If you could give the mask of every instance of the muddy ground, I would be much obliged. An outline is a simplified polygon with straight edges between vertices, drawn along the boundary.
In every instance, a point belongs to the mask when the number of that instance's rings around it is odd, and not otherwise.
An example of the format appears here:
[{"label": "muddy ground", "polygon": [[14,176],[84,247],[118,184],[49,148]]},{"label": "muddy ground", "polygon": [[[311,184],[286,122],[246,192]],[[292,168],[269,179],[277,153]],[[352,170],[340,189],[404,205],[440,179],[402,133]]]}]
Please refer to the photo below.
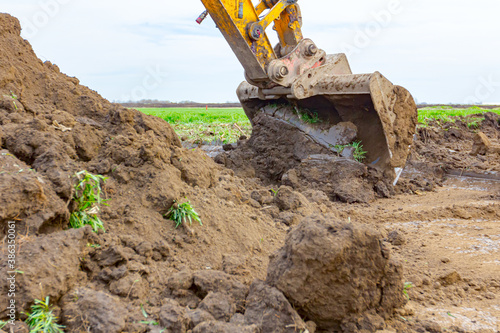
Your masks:
[{"label": "muddy ground", "polygon": [[[430,332],[498,332],[500,328],[500,196],[499,116],[490,113],[477,128],[469,128],[464,120],[449,124],[433,123],[418,130],[409,163],[397,187],[390,187],[375,171],[346,158],[312,156],[291,156],[283,170],[262,167],[265,157],[259,159],[260,167],[250,171],[247,165],[233,163],[229,168],[216,163],[200,149],[182,149],[179,138],[165,121],[110,103],[59,70],[55,64],[41,62],[20,35],[20,23],[10,15],[0,14],[0,235],[3,240],[0,267],[0,320],[9,320],[8,273],[8,228],[15,221],[17,247],[16,252],[15,317],[22,320],[34,301],[49,296],[57,316],[68,332],[210,332]],[[100,212],[107,232],[95,234],[88,228],[75,230],[68,227],[75,171],[85,170],[110,177],[104,187],[109,205]],[[190,200],[202,218],[203,226],[193,224],[191,232],[162,217],[175,200]],[[330,174],[328,180],[312,181],[300,176],[317,160],[329,167],[356,170],[355,179],[339,179]],[[17,320],[14,332],[28,332],[25,324]],[[274,174],[272,179],[259,176],[259,169]],[[412,282],[414,287],[403,289],[403,282]]]}]

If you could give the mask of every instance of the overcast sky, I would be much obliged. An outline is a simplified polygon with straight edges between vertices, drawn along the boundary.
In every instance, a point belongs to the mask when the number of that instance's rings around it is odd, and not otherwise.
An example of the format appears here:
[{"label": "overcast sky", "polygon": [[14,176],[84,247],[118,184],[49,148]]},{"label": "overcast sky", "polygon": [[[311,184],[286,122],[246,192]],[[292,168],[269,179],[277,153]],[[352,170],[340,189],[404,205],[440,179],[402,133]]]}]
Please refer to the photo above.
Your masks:
[{"label": "overcast sky", "polygon": [[[29,40],[38,56],[43,60],[49,60],[58,65],[65,74],[78,77],[81,82],[113,101],[120,100],[155,99],[175,101],[222,102],[238,100],[234,91],[243,79],[243,69],[212,21],[208,19],[200,26],[194,21],[204,9],[200,0],[134,0],[0,0],[0,12],[7,12],[19,18],[23,26],[22,36]],[[419,102],[438,103],[500,103],[500,1],[496,0],[298,0],[302,10],[304,36],[313,39],[317,45],[328,53],[346,52],[354,73],[380,72],[394,83],[406,87]],[[275,32],[268,28],[270,36]]]}]

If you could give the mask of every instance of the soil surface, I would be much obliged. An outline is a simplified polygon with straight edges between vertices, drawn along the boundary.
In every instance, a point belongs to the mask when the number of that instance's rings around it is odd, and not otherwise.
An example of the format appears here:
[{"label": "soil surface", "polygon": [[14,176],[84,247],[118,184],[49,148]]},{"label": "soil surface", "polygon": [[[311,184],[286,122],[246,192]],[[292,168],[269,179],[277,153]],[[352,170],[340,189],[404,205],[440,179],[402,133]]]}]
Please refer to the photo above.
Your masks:
[{"label": "soil surface", "polygon": [[[500,133],[498,115],[488,114],[476,129],[460,123],[432,123],[418,130],[408,165],[397,187],[393,188],[369,167],[346,158],[324,157],[323,151],[292,149],[275,168],[266,168],[265,156],[259,155],[253,175],[245,163],[227,168],[216,163],[202,151],[182,148],[179,139],[166,121],[110,103],[72,77],[62,74],[56,65],[38,60],[29,43],[21,38],[19,21],[7,14],[0,15],[0,235],[3,240],[0,265],[0,320],[9,320],[7,271],[9,225],[16,224],[16,287],[16,318],[24,320],[34,300],[48,297],[66,332],[189,332],[377,332],[499,332],[500,326],[500,194],[498,141]],[[89,227],[76,230],[68,228],[75,172],[86,170],[109,177],[104,187],[109,205],[99,213],[107,232],[94,233]],[[307,278],[336,283],[343,302],[310,306],[296,268],[301,266]],[[190,200],[204,223],[175,229],[173,222],[162,217],[176,200]],[[355,170],[355,178],[336,179],[331,173],[313,175],[322,181],[311,187],[302,181],[313,163]],[[286,270],[290,281],[277,280],[279,268]],[[27,325],[17,320],[15,332],[28,332]],[[338,307],[347,312],[339,317],[327,317]],[[372,267],[371,271],[357,271],[355,264]],[[357,256],[356,247],[362,246],[367,256]],[[315,241],[318,233],[332,245]],[[257,177],[260,169],[275,178]],[[292,266],[285,252],[298,257]],[[335,244],[341,244],[347,252],[335,252]]]}]

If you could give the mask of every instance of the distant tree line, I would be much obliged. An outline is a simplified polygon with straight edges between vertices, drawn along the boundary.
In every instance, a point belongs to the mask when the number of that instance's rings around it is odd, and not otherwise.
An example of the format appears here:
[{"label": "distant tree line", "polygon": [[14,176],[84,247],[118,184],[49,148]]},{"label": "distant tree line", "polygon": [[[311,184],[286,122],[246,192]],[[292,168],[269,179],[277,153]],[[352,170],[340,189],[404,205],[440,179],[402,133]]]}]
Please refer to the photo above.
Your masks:
[{"label": "distant tree line", "polygon": [[121,102],[117,101],[116,103],[120,104],[126,107],[137,108],[146,107],[157,108],[180,107],[207,107],[211,108],[232,107],[241,107],[241,103],[237,102],[213,103],[202,103],[191,101],[185,101],[175,102],[155,100],[146,99],[146,100],[135,101]]},{"label": "distant tree line", "polygon": [[[125,102],[115,101],[117,103],[122,105],[126,107],[135,108],[141,108],[145,107],[158,108],[181,107],[194,107],[201,108],[205,107],[214,108],[220,108],[229,107],[227,108],[241,107],[241,103],[237,102],[213,103],[203,103],[186,100],[187,101],[173,102],[166,100],[164,101],[148,99],[137,101],[129,101]],[[418,108],[430,107],[439,106],[449,106],[455,108],[467,108],[475,106],[479,106],[485,109],[491,109],[500,107],[500,106],[496,105],[466,105],[450,103],[448,104],[427,104],[426,102],[422,102],[417,104]]]}]

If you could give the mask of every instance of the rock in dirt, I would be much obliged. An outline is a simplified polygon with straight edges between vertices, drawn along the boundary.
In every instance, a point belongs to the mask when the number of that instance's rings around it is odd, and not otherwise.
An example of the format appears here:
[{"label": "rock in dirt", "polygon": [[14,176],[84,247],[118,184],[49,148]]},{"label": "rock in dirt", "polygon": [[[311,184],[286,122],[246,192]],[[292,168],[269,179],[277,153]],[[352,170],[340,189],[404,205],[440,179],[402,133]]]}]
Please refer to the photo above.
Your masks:
[{"label": "rock in dirt", "polygon": [[355,148],[353,147],[345,147],[342,151],[340,155],[340,156],[351,160],[355,160],[354,156],[355,152]]},{"label": "rock in dirt", "polygon": [[[38,237],[31,236],[22,242],[21,250],[16,253],[16,261],[22,264],[22,273],[16,274],[15,278],[16,290],[16,306],[18,312],[27,311],[34,300],[49,296],[51,301],[55,303],[65,294],[80,282],[85,281],[86,276],[80,269],[80,258],[87,243],[88,235],[92,233],[91,228],[87,227],[82,229],[72,229]],[[11,270],[8,266],[7,251],[1,251],[0,256],[0,269],[3,273]],[[5,318],[8,297],[0,297],[0,318]],[[0,283],[0,292],[4,295],[8,295],[9,285],[8,280],[2,279]]]},{"label": "rock in dirt", "polygon": [[216,321],[207,321],[209,322],[204,322],[200,324],[193,329],[193,333],[237,333],[235,332],[242,333],[259,333],[259,328],[255,325],[245,326],[241,326],[229,323],[222,322]]},{"label": "rock in dirt", "polygon": [[473,140],[473,145],[471,153],[471,155],[475,156],[479,154],[482,155],[488,154],[487,153],[491,145],[491,142],[487,136],[482,132],[479,132],[474,135]]},{"label": "rock in dirt", "polygon": [[190,325],[189,317],[186,312],[186,309],[180,306],[175,300],[169,299],[165,299],[162,306],[160,310],[159,318],[159,322],[162,328],[164,328],[169,332],[181,333],[185,333],[188,329]]},{"label": "rock in dirt", "polygon": [[383,316],[392,314],[394,309],[403,306],[406,301],[403,295],[403,278],[402,263],[389,255],[388,251],[381,246],[382,235],[370,227],[356,223],[338,222],[333,215],[313,215],[305,219],[287,235],[285,246],[271,256],[268,268],[267,283],[282,291],[299,313],[314,321],[322,329],[338,329],[345,318],[371,310],[375,310]]},{"label": "rock in dirt", "polygon": [[249,294],[247,298],[245,314],[245,322],[247,325],[256,324],[260,329],[262,333],[294,333],[306,329],[306,325],[282,293],[277,289],[266,285],[263,281],[255,280],[250,287]]},{"label": "rock in dirt", "polygon": [[65,295],[62,300],[62,323],[65,325],[68,332],[75,332],[80,331],[100,333],[117,333],[122,332],[125,327],[128,311],[119,299],[103,292],[85,288],[78,288],[70,292]]}]

